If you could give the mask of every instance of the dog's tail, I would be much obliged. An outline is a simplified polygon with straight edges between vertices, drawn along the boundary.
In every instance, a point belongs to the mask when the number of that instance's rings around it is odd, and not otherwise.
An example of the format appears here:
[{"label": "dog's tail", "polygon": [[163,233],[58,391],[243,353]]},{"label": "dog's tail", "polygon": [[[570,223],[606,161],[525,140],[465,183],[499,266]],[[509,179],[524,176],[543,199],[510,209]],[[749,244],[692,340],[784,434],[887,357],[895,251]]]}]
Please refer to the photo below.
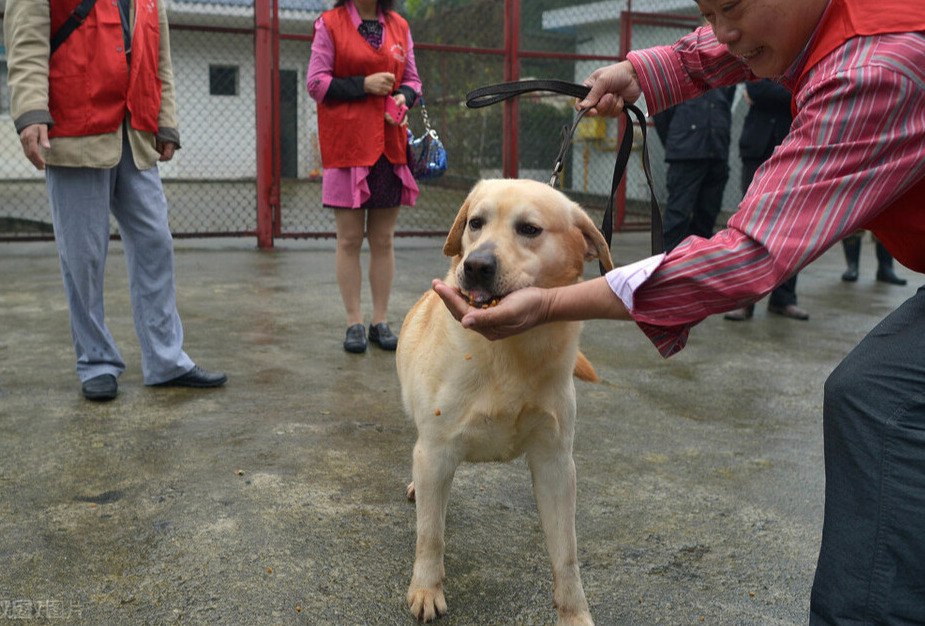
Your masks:
[{"label": "dog's tail", "polygon": [[587,382],[596,383],[600,381],[599,377],[590,361],[579,351],[573,373],[579,379]]}]

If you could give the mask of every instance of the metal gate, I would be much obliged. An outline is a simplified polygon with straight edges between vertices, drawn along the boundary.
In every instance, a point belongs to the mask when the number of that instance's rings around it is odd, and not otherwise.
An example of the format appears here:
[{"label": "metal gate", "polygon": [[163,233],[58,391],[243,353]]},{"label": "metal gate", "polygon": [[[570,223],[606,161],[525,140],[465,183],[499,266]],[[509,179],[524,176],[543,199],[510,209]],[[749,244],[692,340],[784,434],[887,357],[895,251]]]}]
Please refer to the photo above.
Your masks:
[{"label": "metal gate", "polygon": [[[159,165],[170,208],[171,229],[176,237],[256,237],[259,247],[270,248],[278,238],[334,237],[333,216],[322,205],[315,105],[306,93],[305,78],[315,18],[330,6],[328,0],[256,0],[251,3],[228,0],[172,0],[169,6],[171,42],[183,147],[171,162]],[[673,13],[629,11],[631,0],[578,4],[562,0],[429,0],[405,0],[400,10],[410,24],[431,123],[446,144],[450,169],[442,179],[422,183],[418,205],[401,209],[398,236],[446,234],[466,193],[477,179],[497,176],[548,179],[559,145],[561,127],[573,121],[573,101],[553,94],[535,94],[492,107],[474,110],[464,107],[465,94],[473,88],[504,81],[546,77],[580,83],[593,69],[622,59],[629,49],[668,43],[697,23],[696,6],[688,2],[641,2]],[[0,241],[52,239],[43,176],[25,160],[10,119],[0,126]],[[562,189],[599,220],[607,200],[621,121],[588,119],[581,124],[562,178]],[[638,158],[632,160],[618,199],[615,230],[648,228],[648,193]],[[0,117],[9,117],[4,48],[0,50]],[[419,110],[412,108],[408,122],[417,134],[422,128]],[[659,146],[653,145],[653,165],[660,163]]]}]

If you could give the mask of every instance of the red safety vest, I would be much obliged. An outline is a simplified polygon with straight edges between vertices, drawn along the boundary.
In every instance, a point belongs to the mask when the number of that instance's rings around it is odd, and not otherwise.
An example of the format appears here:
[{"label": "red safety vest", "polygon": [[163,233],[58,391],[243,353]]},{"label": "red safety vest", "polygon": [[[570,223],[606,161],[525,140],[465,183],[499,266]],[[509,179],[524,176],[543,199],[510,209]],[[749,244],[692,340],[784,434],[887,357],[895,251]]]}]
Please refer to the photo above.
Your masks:
[{"label": "red safety vest", "polygon": [[[925,5],[919,0],[833,0],[827,11],[817,39],[811,51],[798,84],[802,81],[808,71],[834,50],[853,37],[900,32],[925,32]],[[877,216],[863,226],[874,234],[900,263],[918,272],[925,272],[925,179],[921,179]]]},{"label": "red safety vest", "polygon": [[[383,153],[392,164],[406,163],[407,139],[405,128],[388,123],[385,119],[385,98],[390,96],[371,96],[351,101],[325,100],[318,105],[319,139],[323,168],[372,166]],[[408,23],[395,12],[387,12],[382,45],[377,51],[359,34],[351,19],[346,7],[340,7],[323,13],[324,24],[334,43],[334,78],[368,75],[386,71],[391,72],[396,76],[395,87],[401,84],[407,59]]]},{"label": "red safety vest", "polygon": [[[116,131],[125,117],[126,108],[131,114],[131,124],[136,129],[157,133],[161,101],[161,81],[158,75],[160,38],[157,0],[136,0],[135,25],[133,30],[130,72],[124,47],[122,25],[117,2],[105,0],[96,3],[84,23],[75,30],[51,57],[49,63],[49,108],[54,124],[49,130],[49,137],[79,137]],[[51,0],[51,33],[56,31],[81,0]]]}]

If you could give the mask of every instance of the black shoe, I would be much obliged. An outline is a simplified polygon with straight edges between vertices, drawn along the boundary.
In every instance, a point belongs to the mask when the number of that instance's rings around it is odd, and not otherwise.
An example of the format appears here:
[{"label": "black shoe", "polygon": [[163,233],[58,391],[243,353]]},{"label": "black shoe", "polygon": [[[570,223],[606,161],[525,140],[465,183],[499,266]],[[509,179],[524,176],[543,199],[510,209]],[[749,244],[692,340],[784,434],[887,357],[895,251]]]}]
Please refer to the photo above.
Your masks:
[{"label": "black shoe", "polygon": [[768,305],[768,312],[776,314],[795,320],[805,321],[809,319],[809,313],[795,305],[791,304],[792,305],[780,306]]},{"label": "black shoe", "polygon": [[164,382],[153,385],[163,387],[174,386],[198,388],[210,388],[222,386],[226,383],[227,377],[224,373],[218,372],[210,372],[203,369],[198,366],[194,366],[193,368],[184,374]]},{"label": "black shoe", "polygon": [[367,343],[363,324],[355,324],[347,328],[346,337],[344,343],[344,350],[353,353],[362,353],[366,351]]},{"label": "black shoe", "polygon": [[382,349],[392,351],[396,350],[398,342],[398,338],[390,329],[387,323],[382,323],[369,326],[369,340],[379,345]]},{"label": "black shoe", "polygon": [[82,383],[82,393],[86,399],[96,401],[108,401],[113,399],[117,396],[118,388],[116,377],[110,374],[103,374],[87,380]]},{"label": "black shoe", "polygon": [[894,285],[902,286],[907,284],[907,280],[899,277],[895,273],[891,268],[879,268],[876,275],[876,281],[883,282]]},{"label": "black shoe", "polygon": [[856,282],[859,277],[859,269],[857,264],[849,264],[846,270],[842,275],[841,279],[846,282]]},{"label": "black shoe", "polygon": [[846,270],[842,276],[842,280],[848,282],[854,282],[858,280],[861,245],[862,239],[860,235],[852,235],[842,240],[843,248],[846,264]]}]

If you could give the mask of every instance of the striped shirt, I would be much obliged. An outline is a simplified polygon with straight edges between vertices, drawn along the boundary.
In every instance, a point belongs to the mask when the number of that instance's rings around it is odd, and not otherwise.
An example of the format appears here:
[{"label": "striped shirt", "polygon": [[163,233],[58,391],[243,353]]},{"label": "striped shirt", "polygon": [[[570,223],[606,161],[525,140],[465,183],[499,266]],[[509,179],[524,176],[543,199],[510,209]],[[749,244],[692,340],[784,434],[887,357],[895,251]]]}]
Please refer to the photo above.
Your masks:
[{"label": "striped shirt", "polygon": [[[691,328],[710,315],[738,308],[759,300],[837,242],[865,224],[925,176],[925,33],[901,33],[853,38],[827,56],[796,83],[806,65],[806,51],[779,81],[794,93],[796,113],[790,134],[761,167],[727,227],[710,239],[690,237],[671,252],[607,273],[608,283],[665,358],[683,349]],[[744,62],[730,54],[706,26],[672,44],[631,53],[627,56],[636,71],[651,114],[716,87],[754,79]]]}]

